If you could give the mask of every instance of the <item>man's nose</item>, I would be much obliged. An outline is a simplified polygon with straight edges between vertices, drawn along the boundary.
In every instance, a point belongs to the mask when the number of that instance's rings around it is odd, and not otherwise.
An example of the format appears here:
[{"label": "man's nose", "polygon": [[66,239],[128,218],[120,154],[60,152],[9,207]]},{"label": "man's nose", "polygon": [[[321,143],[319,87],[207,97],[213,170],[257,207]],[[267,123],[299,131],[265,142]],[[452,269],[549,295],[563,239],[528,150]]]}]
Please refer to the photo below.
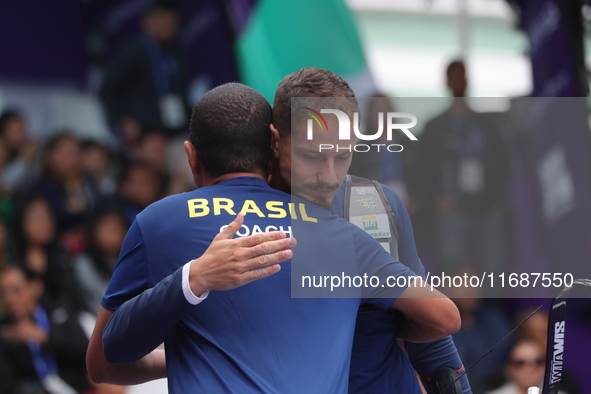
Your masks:
[{"label": "man's nose", "polygon": [[333,185],[337,183],[337,178],[335,168],[335,164],[334,159],[328,159],[324,161],[324,162],[318,175],[319,181],[328,185]]}]

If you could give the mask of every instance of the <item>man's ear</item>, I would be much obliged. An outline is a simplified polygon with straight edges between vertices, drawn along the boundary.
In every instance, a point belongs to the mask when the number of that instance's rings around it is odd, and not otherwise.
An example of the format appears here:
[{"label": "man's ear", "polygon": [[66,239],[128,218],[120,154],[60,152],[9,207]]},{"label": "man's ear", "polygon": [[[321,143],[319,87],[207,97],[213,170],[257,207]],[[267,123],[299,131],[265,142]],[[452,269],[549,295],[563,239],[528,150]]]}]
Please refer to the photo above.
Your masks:
[{"label": "man's ear", "polygon": [[187,154],[188,161],[193,175],[197,175],[200,171],[201,169],[201,165],[197,155],[195,146],[189,141],[185,141],[184,143],[184,147]]},{"label": "man's ear", "polygon": [[273,153],[273,157],[274,159],[278,159],[279,155],[279,149],[280,135],[278,131],[272,123],[270,124],[271,136],[271,148]]}]

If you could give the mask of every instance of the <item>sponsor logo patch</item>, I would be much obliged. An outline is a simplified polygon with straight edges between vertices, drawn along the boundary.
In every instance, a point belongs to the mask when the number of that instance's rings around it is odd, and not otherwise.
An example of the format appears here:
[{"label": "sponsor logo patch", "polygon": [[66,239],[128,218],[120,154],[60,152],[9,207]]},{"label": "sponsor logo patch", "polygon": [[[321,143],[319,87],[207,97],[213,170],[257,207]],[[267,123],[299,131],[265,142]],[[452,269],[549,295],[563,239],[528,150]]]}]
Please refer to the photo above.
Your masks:
[{"label": "sponsor logo patch", "polygon": [[356,195],[364,196],[367,195],[375,195],[375,188],[371,187],[355,187],[355,191]]},{"label": "sponsor logo patch", "polygon": [[360,204],[362,209],[372,210],[376,210],[377,209],[377,205],[375,201],[374,202],[372,197],[369,198],[357,200]]}]

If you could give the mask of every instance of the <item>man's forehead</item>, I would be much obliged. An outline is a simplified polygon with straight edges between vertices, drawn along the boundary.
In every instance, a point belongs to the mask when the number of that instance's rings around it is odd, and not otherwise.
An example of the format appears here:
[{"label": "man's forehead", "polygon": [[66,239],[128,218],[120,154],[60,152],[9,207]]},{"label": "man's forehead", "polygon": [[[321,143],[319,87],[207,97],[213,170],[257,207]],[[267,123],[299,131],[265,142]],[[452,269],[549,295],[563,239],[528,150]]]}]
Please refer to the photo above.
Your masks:
[{"label": "man's forehead", "polygon": [[[339,121],[337,117],[331,114],[325,114],[324,119],[319,122],[310,117],[300,117],[297,121],[292,122],[291,135],[295,142],[302,143],[300,142],[307,141],[314,144],[314,141],[339,140]],[[352,141],[352,139],[340,139],[343,143]],[[351,122],[351,131],[350,136],[354,135],[352,131],[353,124]],[[354,118],[351,114],[350,119]],[[310,134],[310,129],[311,127],[312,134]]]}]

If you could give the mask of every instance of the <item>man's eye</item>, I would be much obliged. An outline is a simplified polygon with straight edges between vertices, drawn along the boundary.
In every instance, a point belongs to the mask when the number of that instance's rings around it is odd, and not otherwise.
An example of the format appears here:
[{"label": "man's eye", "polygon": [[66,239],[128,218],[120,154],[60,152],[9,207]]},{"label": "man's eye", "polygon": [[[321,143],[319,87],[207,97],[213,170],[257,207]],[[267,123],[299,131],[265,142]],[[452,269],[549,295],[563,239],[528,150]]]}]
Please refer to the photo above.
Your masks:
[{"label": "man's eye", "polygon": [[345,155],[339,156],[336,157],[340,160],[346,161],[352,156],[349,154]]},{"label": "man's eye", "polygon": [[319,159],[319,157],[317,156],[304,155],[304,158],[309,161],[315,161]]}]

